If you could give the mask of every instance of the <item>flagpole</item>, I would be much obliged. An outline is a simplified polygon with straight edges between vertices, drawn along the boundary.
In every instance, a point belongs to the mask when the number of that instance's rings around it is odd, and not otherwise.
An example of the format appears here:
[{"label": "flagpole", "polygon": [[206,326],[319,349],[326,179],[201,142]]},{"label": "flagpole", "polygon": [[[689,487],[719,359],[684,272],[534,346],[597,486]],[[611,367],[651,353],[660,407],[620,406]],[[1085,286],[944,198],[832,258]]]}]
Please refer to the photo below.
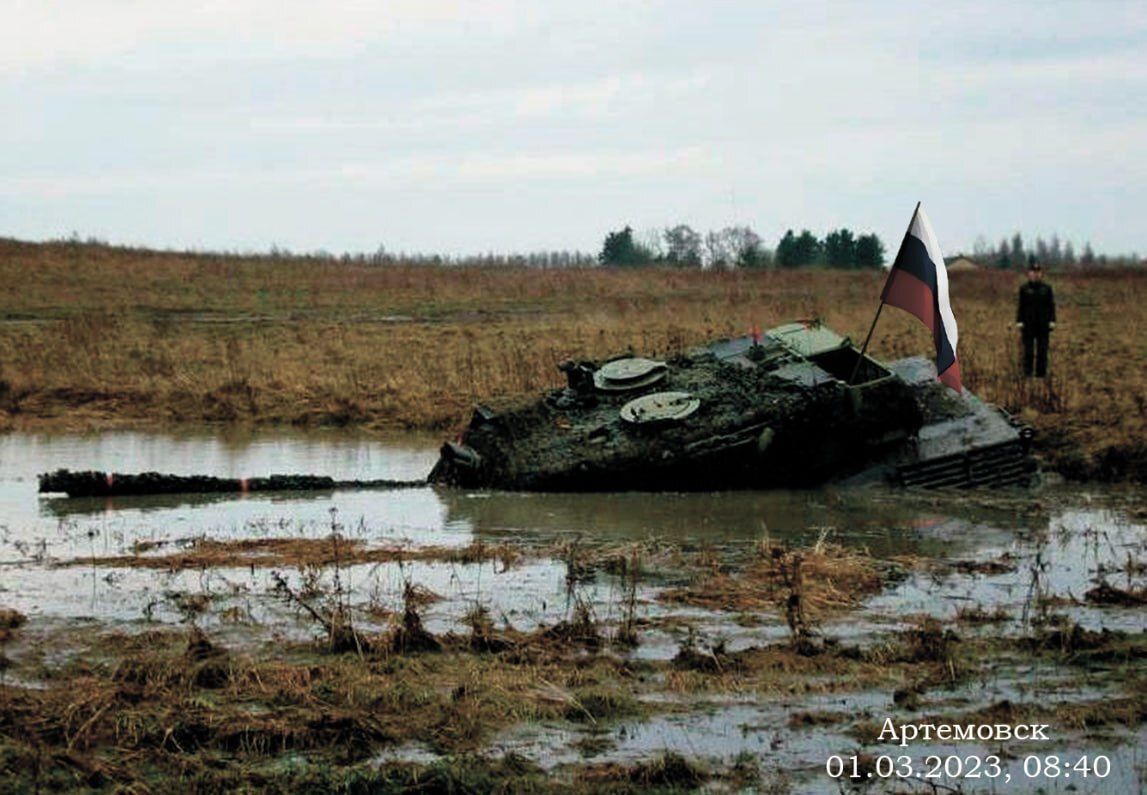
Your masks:
[{"label": "flagpole", "polygon": [[[851,386],[859,370],[860,365],[862,361],[885,303],[883,296],[863,344],[847,384]],[[898,250],[897,256],[898,256],[911,232],[912,228],[921,205],[921,201],[918,201],[903,238],[901,246]],[[895,266],[895,259],[891,267],[894,268]],[[889,277],[891,274],[891,268],[890,269]]]},{"label": "flagpole", "polygon": [[848,385],[852,385],[858,372],[861,363],[863,359],[868,345],[879,318],[885,302],[882,300],[875,315],[849,379]]}]

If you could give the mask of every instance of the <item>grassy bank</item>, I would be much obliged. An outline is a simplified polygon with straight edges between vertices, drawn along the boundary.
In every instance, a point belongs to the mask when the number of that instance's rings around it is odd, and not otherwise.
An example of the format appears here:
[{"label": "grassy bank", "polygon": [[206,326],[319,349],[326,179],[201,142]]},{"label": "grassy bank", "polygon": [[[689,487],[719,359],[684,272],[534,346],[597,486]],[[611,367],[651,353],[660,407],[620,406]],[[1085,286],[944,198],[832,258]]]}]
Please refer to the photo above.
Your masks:
[{"label": "grassy bank", "polygon": [[[673,270],[601,270],[454,269],[309,259],[165,253],[69,243],[39,245],[0,241],[0,280],[9,287],[0,296],[0,428],[92,428],[210,422],[359,425],[373,429],[457,429],[473,403],[497,395],[526,395],[562,382],[554,364],[567,357],[602,357],[630,348],[662,355],[709,339],[795,319],[819,316],[842,332],[862,339],[875,309],[883,275],[826,271],[705,273]],[[961,328],[960,352],[965,384],[980,395],[1007,407],[1038,428],[1040,449],[1053,465],[1073,477],[1147,478],[1145,390],[1140,366],[1147,358],[1140,294],[1147,285],[1147,275],[1130,272],[1055,276],[1060,326],[1053,339],[1051,379],[1028,383],[1017,373],[1017,336],[1013,329],[1015,274],[984,272],[952,274],[953,303]],[[871,347],[876,355],[888,358],[930,351],[930,338],[914,319],[894,310],[884,314]]]}]

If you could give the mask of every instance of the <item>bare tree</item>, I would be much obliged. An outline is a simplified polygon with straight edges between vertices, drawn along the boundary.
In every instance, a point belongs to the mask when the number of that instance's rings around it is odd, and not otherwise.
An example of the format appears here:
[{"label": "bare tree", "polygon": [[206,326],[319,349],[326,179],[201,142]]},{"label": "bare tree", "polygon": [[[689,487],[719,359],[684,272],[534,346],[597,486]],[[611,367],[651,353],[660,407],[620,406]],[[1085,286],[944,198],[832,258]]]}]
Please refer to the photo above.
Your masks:
[{"label": "bare tree", "polygon": [[734,264],[734,255],[730,246],[730,242],[726,234],[727,230],[711,231],[705,235],[705,265],[710,268],[731,268]]},{"label": "bare tree", "polygon": [[679,224],[665,229],[663,235],[666,248],[665,255],[666,262],[689,267],[700,267],[702,262],[702,236],[686,224]]},{"label": "bare tree", "polygon": [[991,256],[990,244],[984,235],[978,235],[973,244],[973,258],[979,261],[983,261],[987,259]]}]

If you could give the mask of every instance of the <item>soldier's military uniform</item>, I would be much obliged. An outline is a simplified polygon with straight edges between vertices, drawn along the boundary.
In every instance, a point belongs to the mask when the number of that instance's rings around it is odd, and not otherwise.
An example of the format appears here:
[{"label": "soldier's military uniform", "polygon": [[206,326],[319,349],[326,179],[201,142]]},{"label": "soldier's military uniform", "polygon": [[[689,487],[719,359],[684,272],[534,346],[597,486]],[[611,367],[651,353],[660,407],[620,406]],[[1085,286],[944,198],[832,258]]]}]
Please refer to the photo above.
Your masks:
[{"label": "soldier's military uniform", "polygon": [[[1023,342],[1023,368],[1025,376],[1032,376],[1033,372],[1038,377],[1046,377],[1048,362],[1048,345],[1050,332],[1055,326],[1056,315],[1054,295],[1052,288],[1037,276],[1028,280],[1019,290],[1016,322],[1020,329]],[[1042,276],[1038,265],[1031,269]]]}]

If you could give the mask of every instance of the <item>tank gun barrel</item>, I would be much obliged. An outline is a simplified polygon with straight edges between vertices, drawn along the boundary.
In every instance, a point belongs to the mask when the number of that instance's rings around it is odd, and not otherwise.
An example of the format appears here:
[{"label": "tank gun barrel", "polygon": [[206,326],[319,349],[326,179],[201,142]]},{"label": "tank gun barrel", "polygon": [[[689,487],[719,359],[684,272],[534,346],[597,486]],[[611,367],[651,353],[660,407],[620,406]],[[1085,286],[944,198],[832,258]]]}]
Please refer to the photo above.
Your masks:
[{"label": "tank gun barrel", "polygon": [[342,489],[397,489],[422,487],[428,483],[426,479],[409,480],[365,479],[338,480],[327,476],[279,474],[264,477],[242,478],[229,478],[200,475],[178,475],[153,472],[130,474],[95,471],[71,471],[66,468],[39,475],[39,493],[63,493],[70,497],[129,496],[172,494],[238,493],[259,492],[304,491],[330,491]]}]

